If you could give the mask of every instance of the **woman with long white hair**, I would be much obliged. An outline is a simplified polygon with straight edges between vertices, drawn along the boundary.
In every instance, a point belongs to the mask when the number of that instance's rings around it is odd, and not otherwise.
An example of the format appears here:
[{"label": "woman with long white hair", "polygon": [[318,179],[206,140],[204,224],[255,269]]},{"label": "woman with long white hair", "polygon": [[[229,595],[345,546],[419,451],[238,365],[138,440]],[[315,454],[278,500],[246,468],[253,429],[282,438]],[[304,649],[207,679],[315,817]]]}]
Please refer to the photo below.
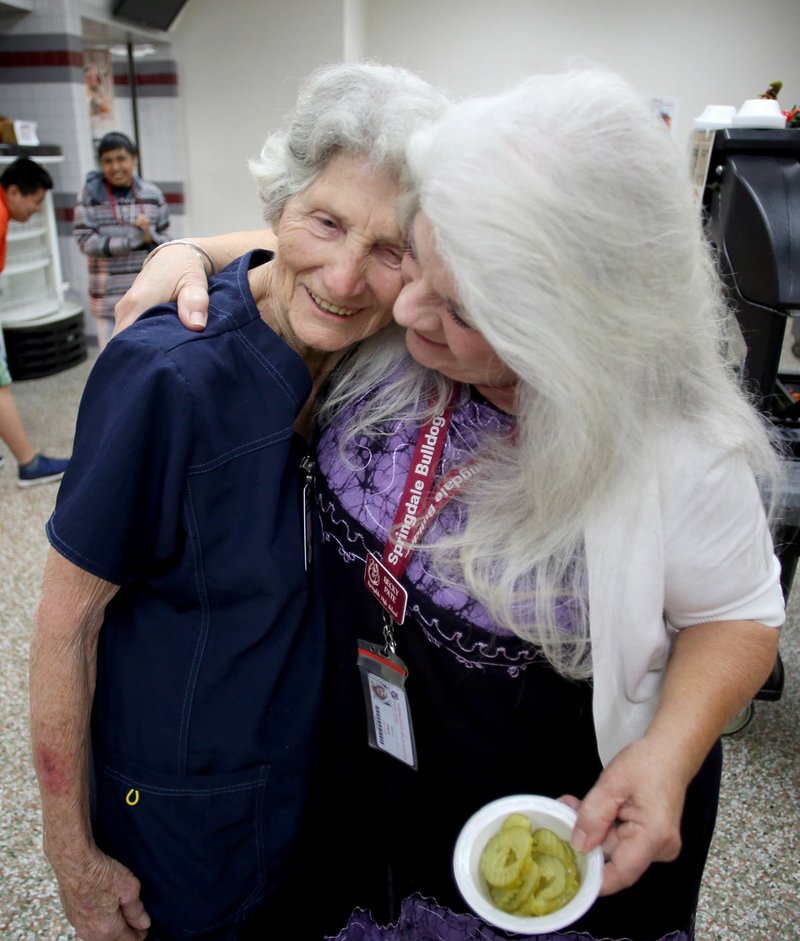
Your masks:
[{"label": "woman with long white hair", "polygon": [[[319,507],[324,531],[330,666],[331,811],[320,835],[329,855],[350,846],[348,866],[326,866],[325,887],[345,911],[360,906],[340,939],[396,937],[497,938],[494,930],[466,912],[453,881],[449,860],[458,830],[472,813],[492,798],[525,791],[563,797],[578,809],[575,848],[603,846],[606,857],[602,897],[562,938],[689,941],[716,810],[721,757],[718,739],[727,722],[756,692],[774,664],[783,610],[779,571],[757,481],[775,494],[780,465],[762,420],[742,390],[729,334],[731,324],[680,155],[660,123],[630,85],[605,70],[584,69],[529,79],[502,95],[463,102],[413,138],[408,152],[414,191],[406,206],[409,242],[395,317],[406,337],[387,332],[365,341],[335,372],[318,414]],[[366,678],[378,676],[409,706],[389,746]]]}]

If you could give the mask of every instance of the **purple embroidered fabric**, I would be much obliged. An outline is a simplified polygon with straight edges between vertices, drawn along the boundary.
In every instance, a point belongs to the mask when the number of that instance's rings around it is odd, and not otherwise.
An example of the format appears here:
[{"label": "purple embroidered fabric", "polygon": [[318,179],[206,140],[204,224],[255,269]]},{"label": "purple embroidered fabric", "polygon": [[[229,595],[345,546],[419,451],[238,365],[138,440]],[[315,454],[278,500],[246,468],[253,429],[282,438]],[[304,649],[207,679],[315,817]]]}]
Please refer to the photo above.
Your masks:
[{"label": "purple embroidered fabric", "polygon": [[[354,912],[346,927],[335,936],[335,941],[507,941],[511,936],[501,931],[496,931],[474,916],[467,914],[456,914],[439,906],[431,900],[416,896],[403,900],[397,925],[379,926],[368,913],[361,910]],[[571,932],[568,928],[561,932],[524,936],[514,935],[515,941],[612,941],[608,939],[597,938],[583,932]],[[657,941],[691,941],[690,935],[685,931],[669,933]],[[615,941],[626,941],[622,938]]]},{"label": "purple embroidered fabric", "polygon": [[[383,544],[394,518],[399,498],[409,470],[416,440],[416,432],[399,420],[388,425],[384,437],[351,441],[345,455],[355,469],[348,468],[339,458],[337,429],[348,426],[351,412],[345,412],[322,436],[317,450],[320,471],[344,508]],[[437,478],[473,457],[481,437],[486,433],[497,435],[507,433],[513,425],[513,419],[483,402],[468,400],[455,409],[447,437]],[[407,577],[439,606],[456,611],[469,622],[489,630],[504,633],[494,625],[484,607],[457,590],[444,586],[429,572],[424,551],[416,551],[408,567]],[[453,502],[434,520],[425,538],[433,541],[443,533],[455,532],[463,527],[462,508],[457,501]],[[361,552],[355,545],[343,549]]]},{"label": "purple embroidered fabric", "polygon": [[[344,413],[322,434],[317,451],[319,471],[339,505],[322,498],[320,507],[325,540],[335,540],[343,559],[365,561],[368,548],[358,527],[353,527],[339,509],[343,509],[384,546],[410,466],[418,431],[399,420],[387,425],[381,437],[353,439],[345,450],[346,462],[340,458],[338,430],[348,425],[356,405]],[[433,642],[446,647],[465,665],[481,668],[491,665],[504,667],[513,674],[537,657],[535,648],[521,642],[512,632],[496,624],[481,603],[454,587],[443,585],[431,570],[430,560],[424,550],[424,542],[459,531],[464,525],[464,507],[455,499],[435,518],[409,564],[405,579],[436,608],[450,614],[447,625],[431,614],[430,606],[409,602],[409,610]],[[455,408],[436,479],[474,457],[483,436],[505,436],[513,427],[514,419],[482,400],[468,399]],[[571,627],[571,611],[568,602],[560,606],[566,631]],[[457,625],[467,625],[481,629],[465,633]]]}]

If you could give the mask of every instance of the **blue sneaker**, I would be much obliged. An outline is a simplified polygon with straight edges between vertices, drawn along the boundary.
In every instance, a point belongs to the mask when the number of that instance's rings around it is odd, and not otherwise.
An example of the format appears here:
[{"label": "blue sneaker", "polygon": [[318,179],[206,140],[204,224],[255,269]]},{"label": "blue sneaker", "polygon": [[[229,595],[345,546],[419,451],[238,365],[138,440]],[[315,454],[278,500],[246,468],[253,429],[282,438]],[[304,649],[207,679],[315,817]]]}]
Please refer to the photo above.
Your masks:
[{"label": "blue sneaker", "polygon": [[68,459],[54,459],[38,453],[33,460],[26,464],[19,466],[17,484],[21,489],[57,481],[61,479],[68,465]]}]

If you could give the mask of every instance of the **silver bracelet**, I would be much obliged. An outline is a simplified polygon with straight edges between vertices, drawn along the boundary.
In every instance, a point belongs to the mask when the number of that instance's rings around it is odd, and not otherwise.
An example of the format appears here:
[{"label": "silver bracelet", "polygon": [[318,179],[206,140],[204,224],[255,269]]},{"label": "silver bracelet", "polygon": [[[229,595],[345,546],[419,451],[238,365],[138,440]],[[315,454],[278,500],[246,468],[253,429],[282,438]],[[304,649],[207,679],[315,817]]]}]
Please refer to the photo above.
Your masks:
[{"label": "silver bracelet", "polygon": [[[202,247],[188,239],[179,238],[161,243],[154,248],[146,257],[141,267],[143,267],[162,249],[168,246],[175,245],[184,245],[189,247],[194,250],[203,263],[203,267],[207,278],[214,276],[217,272],[216,267],[209,253]],[[206,262],[208,262],[209,270],[206,270]]]}]

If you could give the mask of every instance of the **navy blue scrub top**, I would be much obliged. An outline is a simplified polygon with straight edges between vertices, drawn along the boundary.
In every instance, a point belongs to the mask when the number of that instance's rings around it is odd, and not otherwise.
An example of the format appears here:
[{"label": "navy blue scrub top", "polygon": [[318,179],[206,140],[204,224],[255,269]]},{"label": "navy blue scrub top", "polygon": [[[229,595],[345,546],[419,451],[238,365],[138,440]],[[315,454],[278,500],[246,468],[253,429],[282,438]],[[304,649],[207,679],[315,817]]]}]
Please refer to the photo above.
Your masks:
[{"label": "navy blue scrub top", "polygon": [[324,629],[320,596],[305,569],[301,463],[307,447],[291,428],[312,387],[305,363],[262,320],[248,287],[247,270],[270,260],[272,254],[260,251],[243,255],[212,281],[208,327],[201,333],[188,332],[177,319],[174,304],[156,308],[110,342],[90,375],[79,411],[74,451],[46,532],[54,548],[81,569],[122,587],[107,607],[100,637],[92,729],[95,770],[95,838],[108,853],[129,866],[143,883],[143,902],[166,936],[190,937],[236,919],[266,898],[285,873],[302,815],[315,751],[324,658]]}]

